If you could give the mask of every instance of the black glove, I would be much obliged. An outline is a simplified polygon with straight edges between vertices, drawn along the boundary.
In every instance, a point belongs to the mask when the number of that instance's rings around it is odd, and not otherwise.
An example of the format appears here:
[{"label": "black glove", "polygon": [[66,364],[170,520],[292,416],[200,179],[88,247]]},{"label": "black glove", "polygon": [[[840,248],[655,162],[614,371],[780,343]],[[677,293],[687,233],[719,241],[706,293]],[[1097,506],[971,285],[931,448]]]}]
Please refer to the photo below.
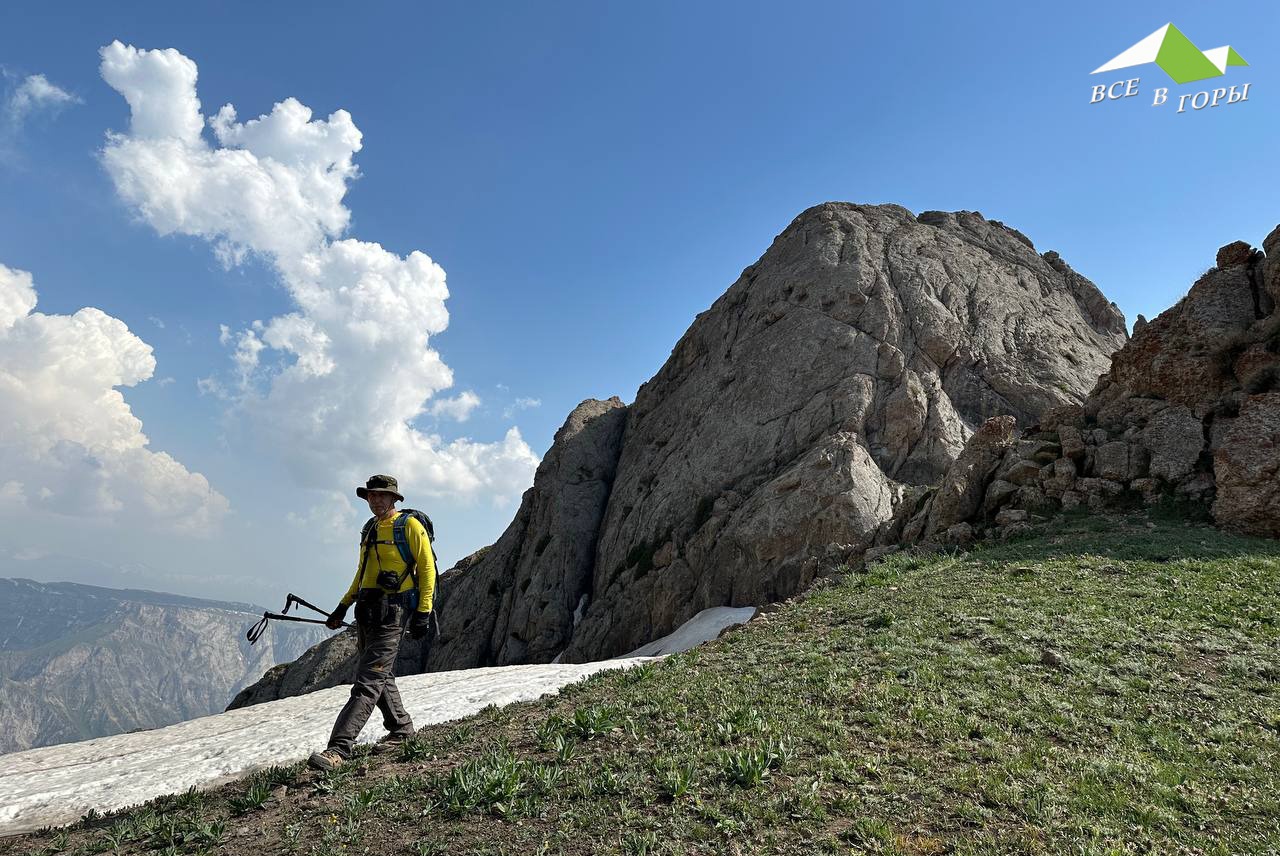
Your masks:
[{"label": "black glove", "polygon": [[409,634],[412,639],[417,640],[421,639],[432,633],[435,627],[435,617],[434,613],[430,611],[426,612],[416,611],[409,622],[408,629]]},{"label": "black glove", "polygon": [[325,624],[329,629],[336,630],[341,627],[349,606],[341,603],[334,608]]}]

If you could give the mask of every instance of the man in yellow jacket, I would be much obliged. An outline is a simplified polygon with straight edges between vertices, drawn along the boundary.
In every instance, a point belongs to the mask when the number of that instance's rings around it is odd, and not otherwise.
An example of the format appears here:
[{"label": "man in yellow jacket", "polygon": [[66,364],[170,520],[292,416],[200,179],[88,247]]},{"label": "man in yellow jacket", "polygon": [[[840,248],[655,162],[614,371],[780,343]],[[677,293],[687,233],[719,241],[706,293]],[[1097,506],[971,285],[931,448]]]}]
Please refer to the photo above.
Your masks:
[{"label": "man in yellow jacket", "polygon": [[[394,667],[406,617],[411,637],[422,638],[430,629],[436,576],[434,557],[427,531],[415,517],[395,508],[395,501],[404,501],[395,478],[383,474],[370,477],[364,487],[356,489],[357,496],[366,500],[374,516],[362,541],[355,579],[326,623],[332,629],[339,628],[351,603],[356,603],[358,662],[350,697],[336,720],[326,750],[311,755],[309,765],[322,771],[335,768],[349,758],[356,739],[376,705],[388,732],[376,749],[392,748],[415,733],[411,718],[403,706],[394,677]],[[412,567],[406,563],[395,541],[396,521],[403,514],[403,538],[414,561]]]}]

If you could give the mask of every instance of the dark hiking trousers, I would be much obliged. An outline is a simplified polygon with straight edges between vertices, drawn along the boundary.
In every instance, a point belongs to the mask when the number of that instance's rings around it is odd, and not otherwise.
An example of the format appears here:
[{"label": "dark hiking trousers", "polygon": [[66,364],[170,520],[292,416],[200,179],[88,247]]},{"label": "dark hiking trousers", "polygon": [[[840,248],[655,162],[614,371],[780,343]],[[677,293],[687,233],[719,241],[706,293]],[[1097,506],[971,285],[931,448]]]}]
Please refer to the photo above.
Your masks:
[{"label": "dark hiking trousers", "polygon": [[387,732],[398,735],[412,735],[414,730],[410,716],[404,709],[394,677],[394,666],[398,651],[406,611],[404,607],[381,596],[359,600],[356,605],[358,659],[355,677],[350,696],[335,722],[327,747],[336,750],[345,757],[349,757],[357,737],[369,718],[375,706],[381,711]]}]

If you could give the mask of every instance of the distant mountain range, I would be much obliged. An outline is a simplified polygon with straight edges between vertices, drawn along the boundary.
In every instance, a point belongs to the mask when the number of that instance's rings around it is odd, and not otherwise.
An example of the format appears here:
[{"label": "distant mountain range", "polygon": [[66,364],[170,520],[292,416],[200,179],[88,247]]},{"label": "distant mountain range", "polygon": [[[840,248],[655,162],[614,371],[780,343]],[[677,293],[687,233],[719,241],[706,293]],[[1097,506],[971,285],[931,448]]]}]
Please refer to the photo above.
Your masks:
[{"label": "distant mountain range", "polygon": [[0,579],[0,688],[0,753],[157,727],[222,711],[237,692],[277,663],[293,660],[329,633],[317,625],[276,623],[251,647],[243,634],[264,609],[250,604],[214,601],[140,590],[121,590],[71,583],[43,583],[25,579]]}]

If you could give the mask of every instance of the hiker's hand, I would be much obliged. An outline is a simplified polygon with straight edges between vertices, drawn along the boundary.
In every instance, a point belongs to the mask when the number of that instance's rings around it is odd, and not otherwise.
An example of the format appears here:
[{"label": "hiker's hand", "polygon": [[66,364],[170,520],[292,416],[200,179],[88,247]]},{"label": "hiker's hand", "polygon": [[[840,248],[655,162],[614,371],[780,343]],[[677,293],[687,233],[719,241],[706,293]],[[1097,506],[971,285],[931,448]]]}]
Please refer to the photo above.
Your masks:
[{"label": "hiker's hand", "polygon": [[340,604],[334,608],[325,624],[327,628],[334,630],[341,628],[348,609],[348,605]]},{"label": "hiker's hand", "polygon": [[409,634],[412,639],[417,640],[421,639],[428,635],[431,631],[432,621],[433,616],[431,611],[424,612],[418,611],[414,613],[409,624]]}]

